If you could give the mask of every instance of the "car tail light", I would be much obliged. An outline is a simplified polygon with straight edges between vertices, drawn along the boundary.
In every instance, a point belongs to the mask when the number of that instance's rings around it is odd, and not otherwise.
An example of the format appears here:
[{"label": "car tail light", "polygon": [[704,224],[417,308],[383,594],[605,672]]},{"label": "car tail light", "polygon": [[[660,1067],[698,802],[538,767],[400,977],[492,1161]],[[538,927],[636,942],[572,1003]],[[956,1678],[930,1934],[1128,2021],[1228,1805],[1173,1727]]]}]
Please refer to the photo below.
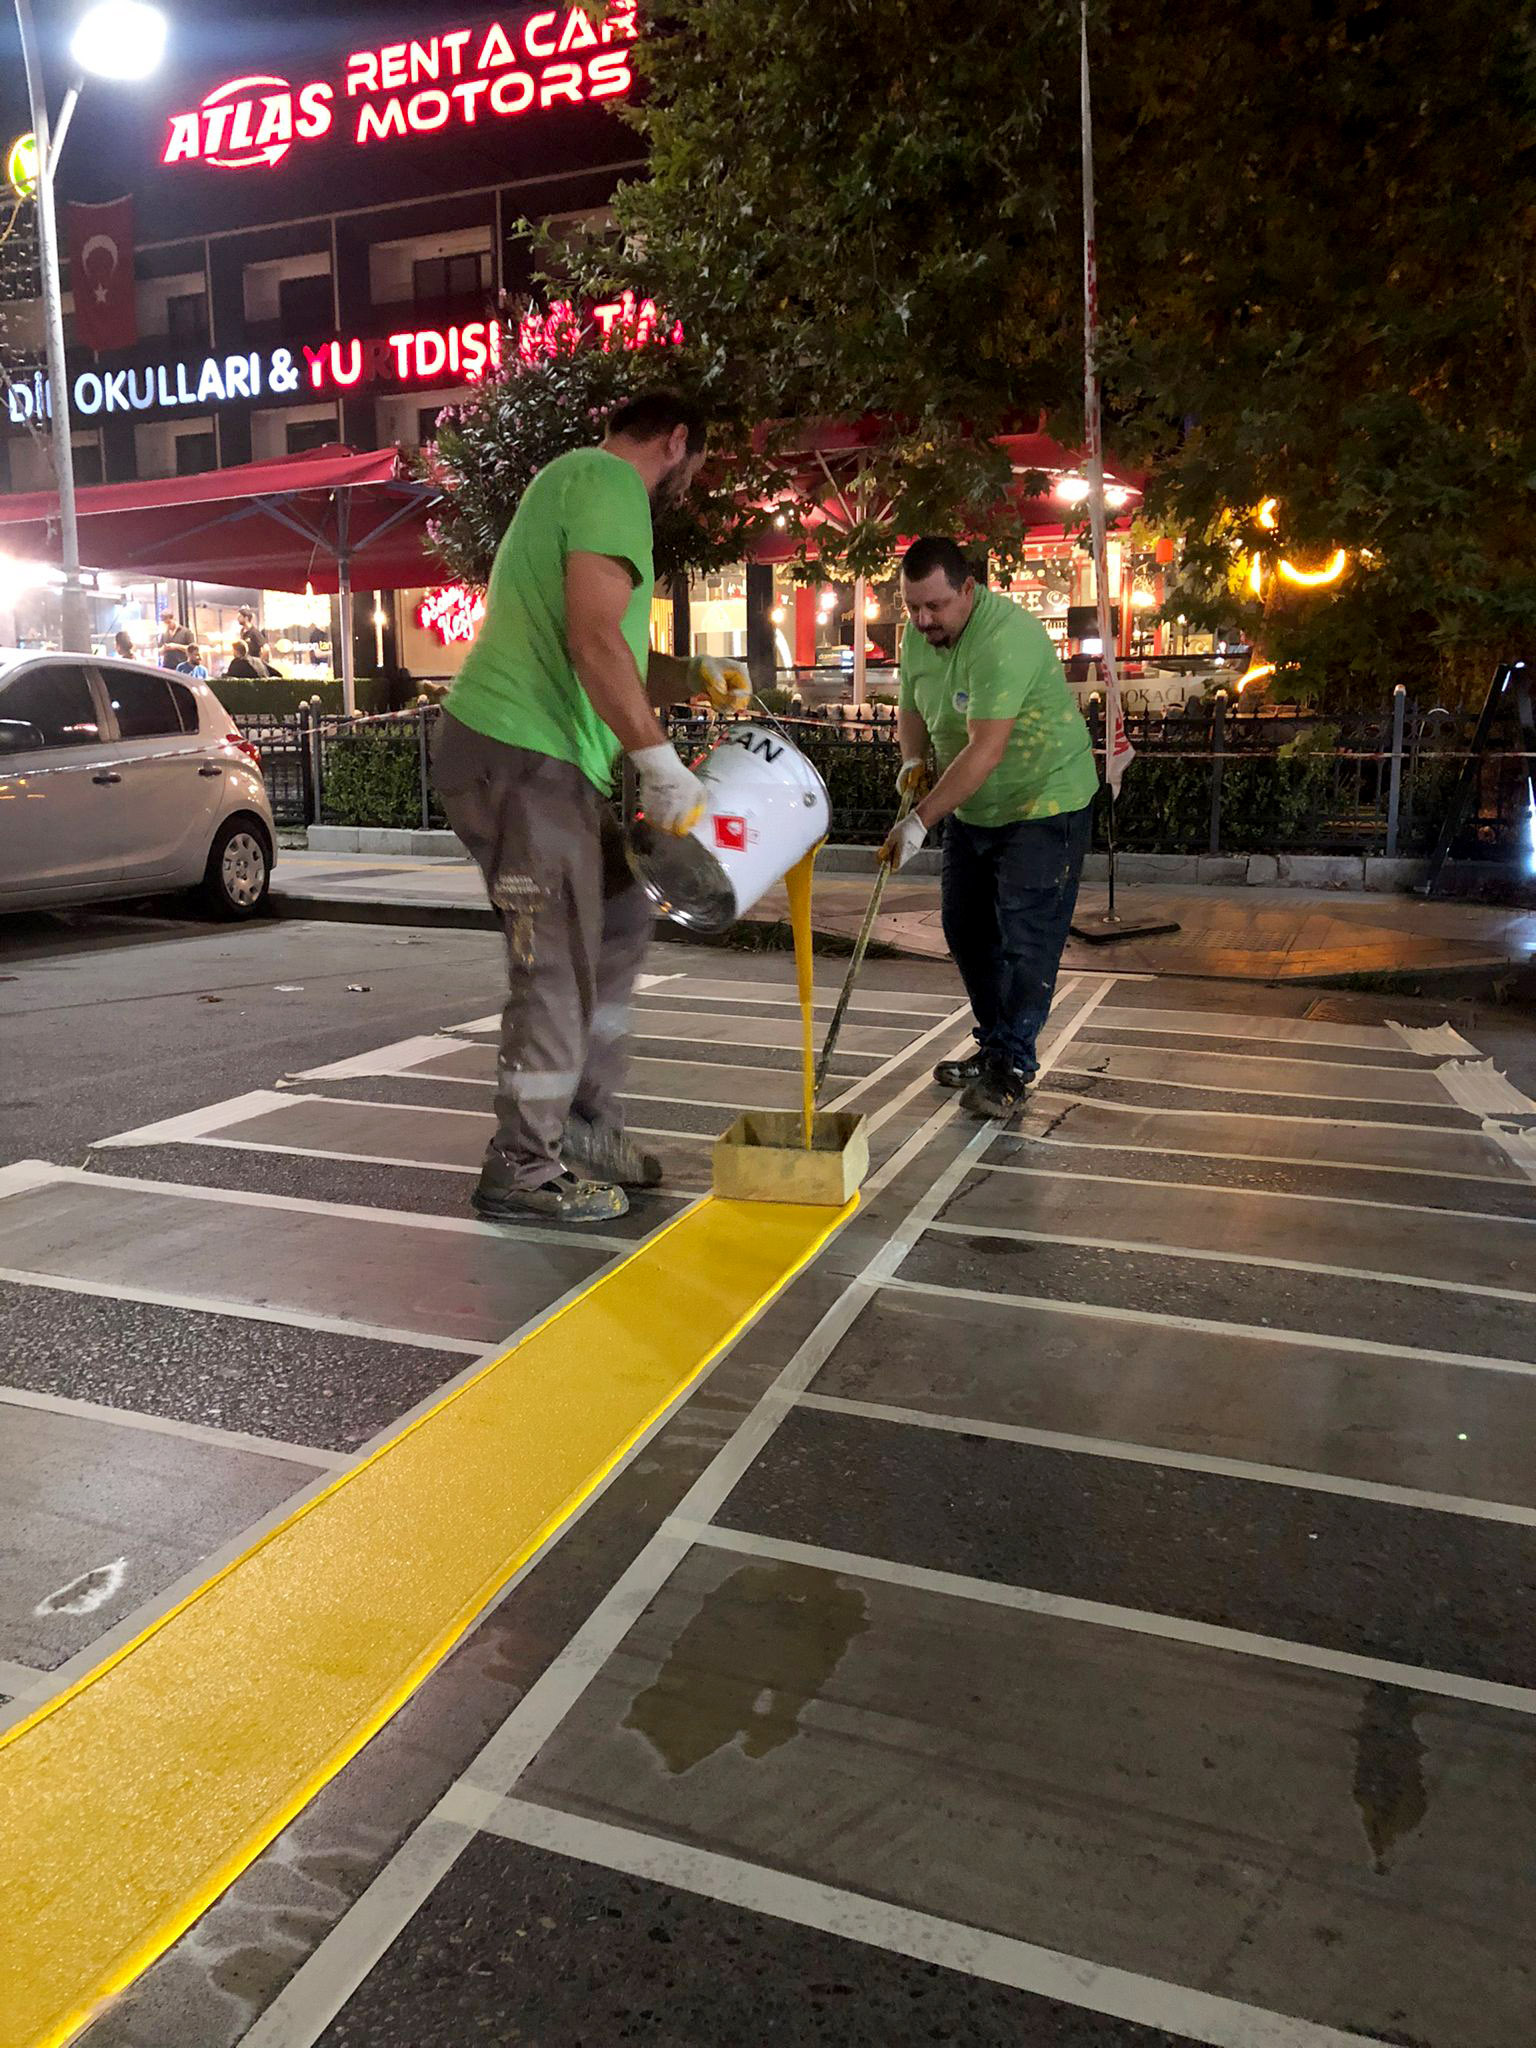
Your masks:
[{"label": "car tail light", "polygon": [[246,756],[259,769],[261,765],[261,755],[257,746],[237,731],[231,731],[225,735],[226,742]]}]

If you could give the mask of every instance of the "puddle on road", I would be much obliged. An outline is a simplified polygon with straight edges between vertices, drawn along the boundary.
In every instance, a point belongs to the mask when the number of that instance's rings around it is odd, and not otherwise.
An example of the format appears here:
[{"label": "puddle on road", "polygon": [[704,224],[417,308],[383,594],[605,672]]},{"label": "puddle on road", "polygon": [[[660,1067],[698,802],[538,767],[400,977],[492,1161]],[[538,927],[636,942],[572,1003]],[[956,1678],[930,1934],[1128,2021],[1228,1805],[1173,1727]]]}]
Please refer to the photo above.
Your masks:
[{"label": "puddle on road", "polygon": [[745,1756],[759,1760],[795,1737],[803,1710],[825,1685],[856,1637],[868,1629],[865,1595],[824,1572],[801,1565],[745,1566],[708,1594],[676,1641],[654,1683],[636,1696],[623,1724],[646,1737],[670,1773],[681,1775],[739,1738]]},{"label": "puddle on road", "polygon": [[1423,1775],[1424,1746],[1414,1723],[1420,1704],[1417,1696],[1395,1685],[1371,1684],[1366,1691],[1356,1729],[1356,1763],[1352,1788],[1378,1875],[1386,1875],[1390,1867],[1389,1852],[1420,1825],[1427,1811],[1428,1798]]}]

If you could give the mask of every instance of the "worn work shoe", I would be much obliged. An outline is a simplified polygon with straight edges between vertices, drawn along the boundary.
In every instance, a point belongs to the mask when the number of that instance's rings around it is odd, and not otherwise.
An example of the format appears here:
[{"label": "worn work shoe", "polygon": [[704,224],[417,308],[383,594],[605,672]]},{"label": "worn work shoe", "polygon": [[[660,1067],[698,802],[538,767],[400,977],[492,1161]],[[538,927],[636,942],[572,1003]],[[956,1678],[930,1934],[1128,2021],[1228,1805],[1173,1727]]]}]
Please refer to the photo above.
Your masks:
[{"label": "worn work shoe", "polygon": [[1024,1105],[1033,1077],[1032,1073],[1004,1062],[996,1062],[989,1067],[985,1075],[966,1089],[961,1099],[962,1110],[980,1120],[1005,1121],[1015,1115]]},{"label": "worn work shoe", "polygon": [[562,1140],[562,1160],[570,1166],[603,1181],[626,1188],[647,1189],[658,1187],[664,1175],[658,1156],[641,1150],[621,1129],[597,1127],[579,1116],[572,1115],[567,1122]]},{"label": "worn work shoe", "polygon": [[568,1172],[563,1172],[542,1185],[528,1190],[512,1188],[482,1179],[471,1196],[471,1206],[484,1221],[512,1223],[540,1219],[559,1223],[586,1224],[624,1217],[630,1205],[621,1189],[608,1183],[581,1179]]},{"label": "worn work shoe", "polygon": [[942,1088],[954,1090],[967,1088],[988,1078],[995,1062],[992,1054],[978,1049],[975,1053],[963,1059],[940,1062],[933,1070],[933,1079]]}]

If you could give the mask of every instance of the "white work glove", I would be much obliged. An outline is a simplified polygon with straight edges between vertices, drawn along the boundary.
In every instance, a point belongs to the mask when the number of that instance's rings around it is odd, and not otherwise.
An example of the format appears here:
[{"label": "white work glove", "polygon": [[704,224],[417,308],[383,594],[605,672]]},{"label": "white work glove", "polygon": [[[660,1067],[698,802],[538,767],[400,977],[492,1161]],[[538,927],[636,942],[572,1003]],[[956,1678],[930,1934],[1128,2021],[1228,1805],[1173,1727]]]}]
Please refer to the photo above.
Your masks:
[{"label": "white work glove", "polygon": [[735,659],[700,656],[691,661],[690,680],[695,694],[707,695],[714,711],[732,714],[746,713],[753,692],[750,675],[743,663]]},{"label": "white work glove", "polygon": [[904,760],[896,779],[897,796],[904,797],[910,793],[914,803],[920,801],[929,792],[931,781],[926,759],[919,757]]},{"label": "white work glove", "polygon": [[923,845],[928,831],[914,811],[894,826],[880,850],[879,861],[898,872]]},{"label": "white work glove", "polygon": [[669,744],[658,744],[630,753],[639,783],[639,808],[645,819],[659,830],[684,837],[704,814],[706,798],[703,785],[683,764]]}]

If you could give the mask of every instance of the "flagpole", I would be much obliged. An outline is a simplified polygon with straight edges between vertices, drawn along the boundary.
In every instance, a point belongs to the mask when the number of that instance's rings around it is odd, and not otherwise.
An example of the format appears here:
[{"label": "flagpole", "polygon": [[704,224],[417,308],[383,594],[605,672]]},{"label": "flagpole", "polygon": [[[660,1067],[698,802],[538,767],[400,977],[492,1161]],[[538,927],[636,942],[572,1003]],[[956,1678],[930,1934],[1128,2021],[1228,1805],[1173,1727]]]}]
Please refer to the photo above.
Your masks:
[{"label": "flagpole", "polygon": [[1125,734],[1107,565],[1107,534],[1099,361],[1099,314],[1092,114],[1087,0],[1080,0],[1080,72],[1082,167],[1085,445],[1092,557],[1104,688],[1104,778],[1108,793],[1106,824],[1108,887],[1106,912],[1073,919],[1073,933],[1096,941],[1177,930],[1179,926],[1163,922],[1126,925],[1116,909],[1117,852],[1115,810],[1120,780],[1134,752]]}]

